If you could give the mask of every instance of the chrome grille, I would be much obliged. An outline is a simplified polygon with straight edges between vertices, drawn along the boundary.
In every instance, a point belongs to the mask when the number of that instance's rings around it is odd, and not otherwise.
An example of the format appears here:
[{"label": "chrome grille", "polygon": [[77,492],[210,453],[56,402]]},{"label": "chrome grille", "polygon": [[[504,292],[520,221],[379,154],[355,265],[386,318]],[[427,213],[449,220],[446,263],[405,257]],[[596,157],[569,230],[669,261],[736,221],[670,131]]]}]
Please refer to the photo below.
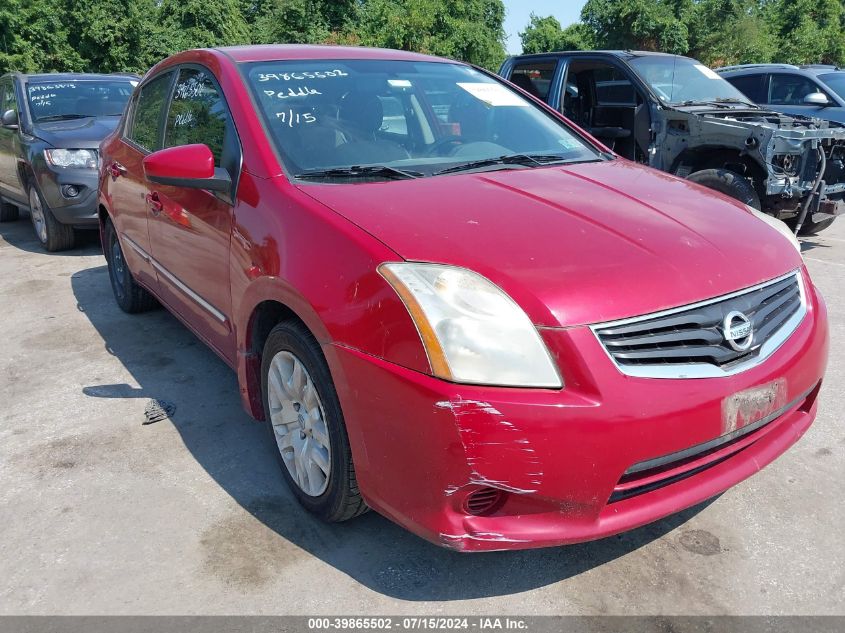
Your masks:
[{"label": "chrome grille", "polygon": [[[800,273],[794,272],[775,280],[735,293],[696,304],[641,317],[593,326],[593,330],[609,355],[623,373],[634,376],[668,378],[714,377],[735,374],[761,362],[780,346],[796,328],[806,312],[803,288]],[[737,312],[747,317],[752,327],[752,337],[748,349],[739,349],[728,340],[726,318]]]}]

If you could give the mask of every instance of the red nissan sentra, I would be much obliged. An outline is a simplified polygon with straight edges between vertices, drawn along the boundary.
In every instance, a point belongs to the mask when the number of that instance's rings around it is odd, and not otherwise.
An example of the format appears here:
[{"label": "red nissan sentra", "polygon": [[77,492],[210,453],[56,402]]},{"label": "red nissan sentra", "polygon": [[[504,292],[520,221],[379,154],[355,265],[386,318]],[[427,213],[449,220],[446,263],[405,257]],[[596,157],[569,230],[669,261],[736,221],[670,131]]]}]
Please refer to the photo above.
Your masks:
[{"label": "red nissan sentra", "polygon": [[102,239],[115,298],[126,312],[139,312],[161,302],[237,372],[243,404],[254,418],[266,421],[288,483],[300,503],[325,521],[346,521],[371,507],[426,539],[460,551],[530,548],[596,539],[644,524],[707,499],[751,475],[780,455],[805,432],[814,418],[829,345],[825,305],[804,267],[797,243],[779,221],[761,218],[736,200],[619,158],[550,109],[499,78],[464,64],[414,53],[341,47],[269,46],[183,52],[156,65],[137,88],[119,129],[102,144],[100,184]]}]

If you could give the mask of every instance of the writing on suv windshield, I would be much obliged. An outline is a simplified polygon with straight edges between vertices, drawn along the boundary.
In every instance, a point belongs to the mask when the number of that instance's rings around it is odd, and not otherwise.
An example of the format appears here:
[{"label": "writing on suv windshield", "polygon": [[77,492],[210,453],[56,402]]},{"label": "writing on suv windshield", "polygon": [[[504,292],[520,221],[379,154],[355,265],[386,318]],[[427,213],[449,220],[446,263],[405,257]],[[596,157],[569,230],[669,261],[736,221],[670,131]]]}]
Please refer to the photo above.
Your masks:
[{"label": "writing on suv windshield", "polygon": [[31,114],[35,122],[40,122],[90,117],[111,116],[120,116],[131,94],[136,82],[127,80],[80,80],[37,82],[28,82],[26,89]]},{"label": "writing on suv windshield", "polygon": [[402,179],[478,170],[535,168],[539,166],[601,159],[598,151],[547,112],[502,83],[465,65],[444,63],[376,60],[302,60],[246,64],[246,76],[264,117],[271,138],[291,175],[309,182],[353,182]]}]

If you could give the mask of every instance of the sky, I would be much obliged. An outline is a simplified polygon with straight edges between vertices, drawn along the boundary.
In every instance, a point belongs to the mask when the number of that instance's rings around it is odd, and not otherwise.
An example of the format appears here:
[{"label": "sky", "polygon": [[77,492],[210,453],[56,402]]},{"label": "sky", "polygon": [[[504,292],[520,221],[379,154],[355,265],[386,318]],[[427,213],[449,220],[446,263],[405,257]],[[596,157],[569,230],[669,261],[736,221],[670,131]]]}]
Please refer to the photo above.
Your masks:
[{"label": "sky", "polygon": [[526,1],[514,0],[503,0],[506,8],[505,30],[508,37],[507,42],[507,49],[509,54],[516,54],[521,53],[521,44],[518,33],[523,30],[528,23],[532,12],[541,17],[551,15],[557,18],[563,28],[579,20],[580,12],[587,0],[530,0]]}]

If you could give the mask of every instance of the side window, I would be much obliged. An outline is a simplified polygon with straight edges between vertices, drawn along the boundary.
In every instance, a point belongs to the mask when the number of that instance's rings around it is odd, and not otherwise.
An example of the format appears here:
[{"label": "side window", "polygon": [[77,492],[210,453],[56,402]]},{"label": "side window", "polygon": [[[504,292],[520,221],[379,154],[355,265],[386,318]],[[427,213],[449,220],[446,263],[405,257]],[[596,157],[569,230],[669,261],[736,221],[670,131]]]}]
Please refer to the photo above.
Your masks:
[{"label": "side window", "polygon": [[804,97],[812,93],[822,91],[812,80],[799,75],[783,74],[774,74],[771,76],[770,95],[769,103],[773,105],[802,105]]},{"label": "side window", "polygon": [[0,115],[9,110],[13,110],[18,111],[14,90],[14,85],[8,81],[0,84]]},{"label": "side window", "polygon": [[524,62],[515,65],[511,74],[510,81],[530,94],[545,101],[548,96],[551,84],[557,64],[553,61],[541,61],[539,62]]},{"label": "side window", "polygon": [[126,136],[131,140],[143,148],[152,152],[161,149],[161,140],[160,127],[163,109],[166,101],[173,74],[169,72],[154,79],[142,87],[134,108],[134,113],[131,130]]},{"label": "side window", "polygon": [[594,69],[593,73],[595,84],[596,98],[598,105],[636,105],[636,91],[629,78],[620,70],[610,65]]},{"label": "side window", "polygon": [[164,148],[199,143],[206,144],[211,150],[215,158],[215,166],[221,166],[227,133],[231,133],[231,116],[216,84],[212,79],[209,71],[192,68],[185,68],[180,71],[168,113],[165,129]]},{"label": "side window", "polygon": [[765,74],[752,74],[726,78],[729,82],[753,102],[758,103],[767,103],[767,96],[764,82]]}]

